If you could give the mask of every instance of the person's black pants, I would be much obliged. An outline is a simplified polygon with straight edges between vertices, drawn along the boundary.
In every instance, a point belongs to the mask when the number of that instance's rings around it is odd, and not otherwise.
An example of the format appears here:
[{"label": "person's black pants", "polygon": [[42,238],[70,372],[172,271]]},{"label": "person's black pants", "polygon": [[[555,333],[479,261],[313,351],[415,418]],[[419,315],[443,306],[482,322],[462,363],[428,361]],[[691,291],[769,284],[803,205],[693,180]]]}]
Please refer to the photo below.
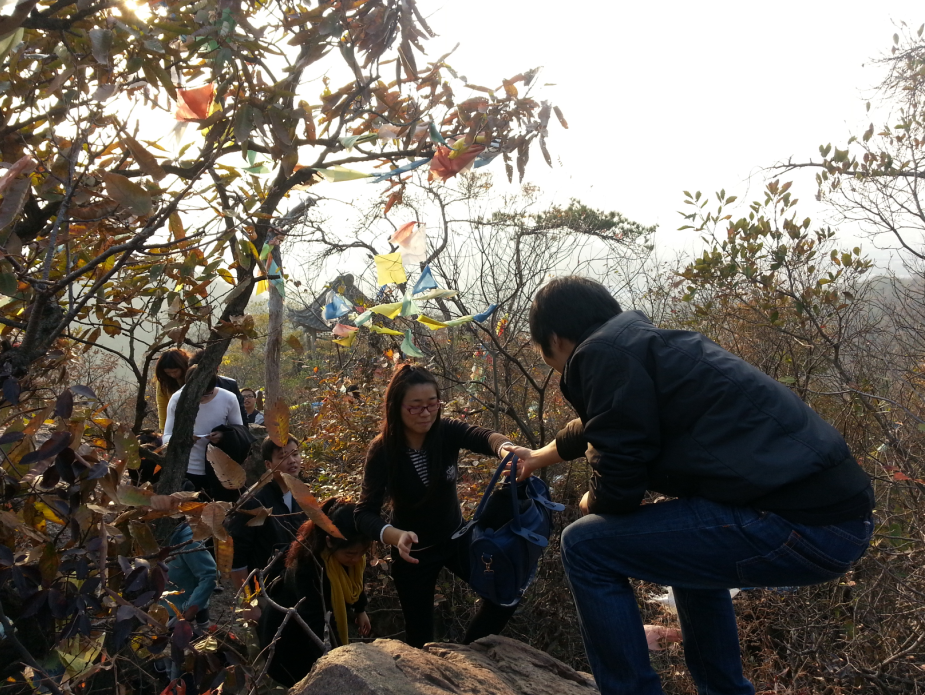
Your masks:
[{"label": "person's black pants", "polygon": [[[419,560],[419,564],[411,564],[402,559],[395,548],[392,549],[392,574],[401,605],[405,623],[406,642],[413,647],[421,648],[426,643],[434,640],[434,600],[437,579],[441,569],[445,567],[462,580],[468,582],[468,535],[455,541],[449,540],[419,551],[412,551],[412,556]],[[517,606],[503,607],[481,598],[477,615],[469,626],[463,640],[464,645],[483,637],[492,634],[499,634],[515,611]]]}]

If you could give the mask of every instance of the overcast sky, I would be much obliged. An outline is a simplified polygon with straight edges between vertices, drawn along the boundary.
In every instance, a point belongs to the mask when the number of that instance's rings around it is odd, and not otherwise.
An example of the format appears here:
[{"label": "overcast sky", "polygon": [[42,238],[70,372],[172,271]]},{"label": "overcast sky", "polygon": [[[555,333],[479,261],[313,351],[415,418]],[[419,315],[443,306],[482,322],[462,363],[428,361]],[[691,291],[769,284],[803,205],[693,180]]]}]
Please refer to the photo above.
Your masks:
[{"label": "overcast sky", "polygon": [[[760,193],[766,167],[787,159],[818,158],[819,144],[845,142],[851,133],[862,133],[870,121],[864,107],[883,71],[871,60],[888,52],[899,22],[917,28],[925,19],[925,6],[920,2],[883,0],[875,2],[805,0],[769,2],[574,2],[479,0],[417,0],[439,38],[426,43],[431,58],[458,42],[462,45],[448,62],[472,82],[495,88],[502,78],[542,64],[541,82],[556,83],[540,93],[562,108],[570,126],[568,132],[552,124],[549,143],[557,167],[550,171],[536,151],[527,172],[555,201],[577,196],[590,205],[616,210],[644,224],[659,224],[661,242],[685,247],[692,233],[679,233],[682,190],[713,192],[722,187],[743,196]],[[809,214],[816,213],[811,174],[794,186]],[[500,162],[491,167],[498,177],[505,176]]]}]

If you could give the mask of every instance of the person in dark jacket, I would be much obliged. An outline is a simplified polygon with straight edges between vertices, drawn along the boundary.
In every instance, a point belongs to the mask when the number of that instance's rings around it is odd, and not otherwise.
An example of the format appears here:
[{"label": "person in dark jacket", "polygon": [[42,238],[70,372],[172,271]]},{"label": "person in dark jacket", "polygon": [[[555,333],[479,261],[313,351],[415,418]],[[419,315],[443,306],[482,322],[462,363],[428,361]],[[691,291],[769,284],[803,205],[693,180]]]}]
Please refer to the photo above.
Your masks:
[{"label": "person in dark jacket", "polygon": [[[508,447],[524,460],[518,478],[554,462],[586,456],[592,469],[590,488],[580,503],[585,516],[562,532],[562,557],[577,607],[586,651],[601,695],[662,693],[657,673],[650,667],[644,631],[629,577],[674,587],[688,667],[700,693],[720,695],[751,695],[755,690],[743,675],[730,588],[810,585],[841,577],[867,549],[872,530],[873,495],[869,478],[858,465],[840,434],[782,384],[695,332],[658,329],[639,311],[624,311],[602,285],[580,277],[556,278],[538,291],[530,311],[530,331],[547,364],[561,374],[560,389],[579,415],[542,450]],[[640,504],[647,489],[679,498],[658,504]]]},{"label": "person in dark jacket", "polygon": [[[380,432],[371,444],[367,456],[361,497],[356,510],[357,527],[370,537],[392,545],[392,574],[404,616],[407,643],[418,648],[433,640],[434,599],[436,582],[441,569],[445,567],[468,582],[468,548],[466,535],[454,541],[451,537],[463,523],[457,491],[458,459],[460,448],[487,455],[500,455],[502,447],[511,443],[502,435],[452,419],[442,418],[439,388],[433,375],[424,368],[406,364],[397,369],[385,392],[384,416]],[[480,610],[464,637],[464,644],[501,631],[517,606],[500,607],[482,599]],[[387,495],[392,502],[392,524],[387,524],[380,514]]]},{"label": "person in dark jacket", "polygon": [[[365,637],[371,634],[371,625],[366,611],[367,601],[363,582],[366,554],[372,541],[356,528],[354,520],[355,504],[340,498],[330,498],[320,507],[344,538],[336,539],[309,520],[302,525],[286,556],[284,573],[268,589],[269,597],[280,606],[290,608],[298,605],[298,613],[319,639],[323,639],[326,613],[331,612],[329,631],[332,648],[348,644],[348,613],[352,614],[360,635]],[[291,618],[276,638],[286,614],[273,607],[265,607],[258,624],[258,635],[261,648],[265,650],[276,640],[276,645],[267,673],[282,686],[291,687],[307,675],[323,651],[306,633],[302,626]]]},{"label": "person in dark jacket", "polygon": [[[273,473],[273,479],[250,499],[243,503],[232,519],[229,529],[234,545],[234,553],[232,565],[232,582],[237,589],[245,582],[250,572],[256,569],[266,570],[265,577],[266,582],[282,571],[283,562],[279,558],[291,544],[299,528],[307,519],[288,489],[282,477],[282,472],[296,477],[301,469],[301,461],[297,440],[292,436],[285,447],[279,447],[267,436],[262,445],[262,456],[267,469]],[[246,510],[258,510],[265,507],[270,513],[262,525],[249,526],[248,522],[255,517]]]},{"label": "person in dark jacket", "polygon": [[[248,419],[243,397],[241,392],[235,379],[229,377],[218,375],[216,371],[216,383],[217,387],[230,392],[235,396],[239,404],[242,419],[242,423],[248,423]],[[188,363],[190,367],[197,365],[200,361],[205,351],[199,350],[190,356]]]}]

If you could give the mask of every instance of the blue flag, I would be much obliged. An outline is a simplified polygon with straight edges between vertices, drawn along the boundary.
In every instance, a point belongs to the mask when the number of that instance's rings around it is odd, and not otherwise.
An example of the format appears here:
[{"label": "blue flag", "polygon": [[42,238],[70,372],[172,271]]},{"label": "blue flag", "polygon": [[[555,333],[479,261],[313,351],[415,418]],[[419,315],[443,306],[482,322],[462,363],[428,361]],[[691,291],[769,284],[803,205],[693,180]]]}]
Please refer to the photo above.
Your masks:
[{"label": "blue flag", "polygon": [[495,312],[497,308],[497,304],[491,304],[485,311],[481,313],[474,316],[473,319],[478,322],[483,322],[491,316]]},{"label": "blue flag", "polygon": [[438,285],[434,279],[429,265],[425,267],[413,288],[412,294],[418,294],[430,289],[437,289]]},{"label": "blue flag", "polygon": [[351,312],[353,309],[352,305],[341,295],[335,293],[331,302],[325,306],[323,316],[326,321],[337,319]]}]

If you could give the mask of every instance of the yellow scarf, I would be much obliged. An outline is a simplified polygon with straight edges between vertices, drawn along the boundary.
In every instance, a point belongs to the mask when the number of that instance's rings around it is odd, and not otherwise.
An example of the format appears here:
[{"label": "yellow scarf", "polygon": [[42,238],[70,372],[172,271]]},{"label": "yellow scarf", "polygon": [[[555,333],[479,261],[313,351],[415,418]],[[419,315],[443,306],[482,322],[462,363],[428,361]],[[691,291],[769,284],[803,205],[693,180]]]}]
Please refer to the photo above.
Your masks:
[{"label": "yellow scarf", "polygon": [[354,566],[347,568],[336,560],[329,549],[324,549],[321,554],[331,588],[331,602],[330,609],[335,617],[340,644],[345,645],[349,643],[347,615],[346,604],[355,604],[363,591],[363,576],[366,563],[365,557]]}]

